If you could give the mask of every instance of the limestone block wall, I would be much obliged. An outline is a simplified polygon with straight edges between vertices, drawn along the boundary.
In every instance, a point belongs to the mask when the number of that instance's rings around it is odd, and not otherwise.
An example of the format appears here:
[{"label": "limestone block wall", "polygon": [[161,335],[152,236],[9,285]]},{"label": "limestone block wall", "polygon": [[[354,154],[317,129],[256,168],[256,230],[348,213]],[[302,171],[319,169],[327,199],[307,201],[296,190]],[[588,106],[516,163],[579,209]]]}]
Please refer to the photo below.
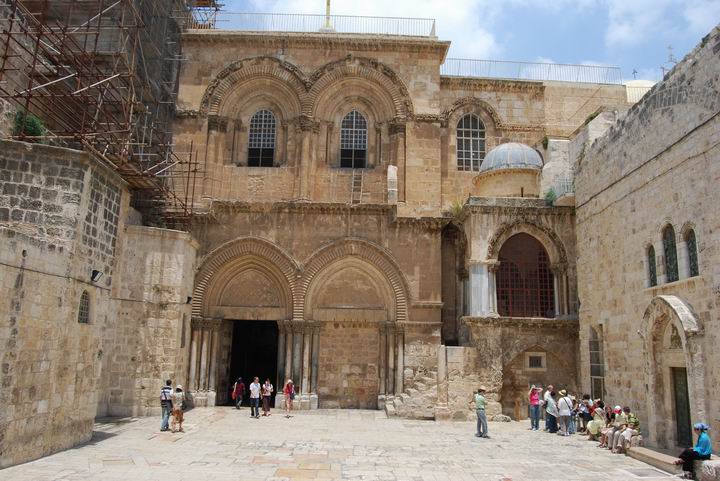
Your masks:
[{"label": "limestone block wall", "polygon": [[[586,390],[590,384],[588,344],[591,327],[597,332],[604,345],[606,398],[614,404],[629,404],[639,415],[642,423],[649,423],[648,403],[666,396],[662,393],[649,392],[644,381],[648,353],[644,346],[657,333],[642,330],[641,321],[653,298],[659,295],[675,295],[690,306],[702,332],[693,336],[694,351],[705,357],[702,366],[696,366],[697,377],[687,381],[712,393],[720,380],[717,357],[718,329],[718,305],[720,240],[718,236],[717,181],[720,177],[720,85],[717,73],[720,68],[717,52],[720,47],[720,32],[717,28],[658,84],[579,159],[576,181],[578,266],[580,309],[581,382]],[[715,396],[701,396],[691,390],[692,420],[708,422],[717,431],[720,406]],[[674,227],[679,264],[680,280],[666,283],[665,257],[661,232],[668,224]],[[699,275],[690,278],[684,232],[694,229],[698,250]],[[659,286],[649,287],[649,262],[655,262]],[[667,414],[669,432],[674,431],[673,412]],[[649,246],[654,246],[655,259],[649,260],[646,253]],[[672,441],[668,438],[654,440],[659,444]]]},{"label": "limestone block wall", "polygon": [[194,266],[197,245],[187,233],[165,229],[139,226],[125,226],[120,249],[119,277],[114,285],[110,302],[115,315],[103,333],[102,394],[98,400],[98,415],[123,416],[137,416],[154,415],[160,412],[158,393],[166,379],[172,379],[174,384],[187,385],[187,369],[190,338],[190,321],[191,307],[187,298],[192,295]]},{"label": "limestone block wall", "polygon": [[[7,141],[0,141],[0,299],[0,339],[2,362],[0,401],[3,407],[0,417],[0,466],[7,466],[39,457],[90,439],[96,409],[103,352],[101,338],[112,317],[109,300],[116,258],[117,231],[121,226],[122,211],[127,208],[128,198],[123,182],[112,173],[84,153],[61,148]],[[88,323],[79,323],[79,303],[84,291],[89,297]],[[93,268],[105,275],[95,283],[90,278]]]},{"label": "limestone block wall", "polygon": [[614,110],[625,111],[629,106],[624,85],[617,85],[563,82],[544,82],[545,116],[545,127],[548,137],[568,138],[591,115],[600,110]]}]

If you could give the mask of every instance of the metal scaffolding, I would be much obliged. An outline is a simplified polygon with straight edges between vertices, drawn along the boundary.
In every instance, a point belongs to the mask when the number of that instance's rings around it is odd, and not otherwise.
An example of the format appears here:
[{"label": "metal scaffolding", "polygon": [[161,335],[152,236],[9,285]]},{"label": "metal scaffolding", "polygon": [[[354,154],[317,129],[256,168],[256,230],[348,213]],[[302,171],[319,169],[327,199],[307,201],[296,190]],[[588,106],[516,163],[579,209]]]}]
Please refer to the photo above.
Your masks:
[{"label": "metal scaffolding", "polygon": [[[18,111],[13,138],[61,145],[89,151],[119,173],[128,183],[133,192],[133,206],[143,213],[148,223],[185,228],[191,219],[195,179],[200,170],[194,148],[181,152],[173,150],[172,131],[181,57],[181,32],[192,23],[193,4],[186,0],[0,0],[0,98],[10,102]],[[42,127],[30,132],[25,127],[29,118],[38,118]]]}]

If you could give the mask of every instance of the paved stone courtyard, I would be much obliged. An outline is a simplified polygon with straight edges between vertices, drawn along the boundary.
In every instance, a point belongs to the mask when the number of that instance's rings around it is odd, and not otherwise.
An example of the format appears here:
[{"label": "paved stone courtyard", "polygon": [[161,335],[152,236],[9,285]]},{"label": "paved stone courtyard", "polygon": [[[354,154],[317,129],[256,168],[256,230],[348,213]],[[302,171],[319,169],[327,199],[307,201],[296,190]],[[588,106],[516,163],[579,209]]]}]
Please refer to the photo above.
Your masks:
[{"label": "paved stone courtyard", "polygon": [[0,471],[0,480],[24,481],[75,480],[170,480],[176,481],[231,480],[347,479],[368,480],[473,480],[512,481],[575,480],[612,481],[673,479],[669,475],[628,457],[613,455],[578,436],[563,437],[527,430],[527,423],[490,423],[491,440],[473,437],[474,423],[445,423],[385,418],[384,412],[355,410],[300,412],[288,420],[279,413],[267,418],[251,419],[247,407],[240,411],[219,407],[192,410],[186,414],[185,433],[159,433],[159,419],[115,420],[97,424],[92,442],[36,461]]}]

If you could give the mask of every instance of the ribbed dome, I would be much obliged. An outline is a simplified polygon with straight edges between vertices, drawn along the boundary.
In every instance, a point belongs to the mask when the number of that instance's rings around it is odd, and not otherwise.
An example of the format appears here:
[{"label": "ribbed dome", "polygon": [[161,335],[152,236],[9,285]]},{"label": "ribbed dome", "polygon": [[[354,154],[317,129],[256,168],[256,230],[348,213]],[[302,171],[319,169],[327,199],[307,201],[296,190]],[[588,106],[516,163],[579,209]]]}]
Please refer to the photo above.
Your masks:
[{"label": "ribbed dome", "polygon": [[541,170],[543,166],[543,162],[539,153],[527,145],[519,143],[504,143],[492,149],[485,157],[480,168],[480,172],[484,172],[503,169],[534,169]]}]

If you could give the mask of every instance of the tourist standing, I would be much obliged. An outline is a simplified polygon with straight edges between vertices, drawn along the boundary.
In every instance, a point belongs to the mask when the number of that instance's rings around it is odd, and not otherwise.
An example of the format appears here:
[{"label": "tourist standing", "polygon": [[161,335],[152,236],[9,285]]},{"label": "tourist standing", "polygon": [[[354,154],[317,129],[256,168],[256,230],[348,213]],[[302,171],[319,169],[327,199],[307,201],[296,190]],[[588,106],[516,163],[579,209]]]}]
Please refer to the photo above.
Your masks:
[{"label": "tourist standing", "polygon": [[267,377],[262,387],[262,398],[263,412],[263,416],[270,416],[270,407],[271,395],[274,389],[273,385],[269,382],[271,381]]},{"label": "tourist standing", "polygon": [[173,418],[172,423],[172,432],[183,432],[182,424],[184,419],[185,396],[181,385],[177,385],[174,393],[172,399],[172,407],[173,405],[172,414]]},{"label": "tourist standing", "polygon": [[531,425],[530,429],[535,431],[539,430],[540,406],[540,394],[543,388],[532,385],[530,390],[528,394],[529,400],[530,415]]},{"label": "tourist standing", "polygon": [[165,386],[161,389],[160,398],[162,413],[161,431],[169,431],[169,418],[171,414],[172,408],[172,395],[173,393],[171,385],[172,385],[172,380],[166,380]]},{"label": "tourist standing", "polygon": [[286,418],[291,418],[290,413],[293,409],[293,404],[295,396],[295,391],[293,381],[289,378],[283,389],[284,398],[285,402]]},{"label": "tourist standing", "polygon": [[579,402],[578,410],[580,423],[580,427],[577,432],[584,433],[587,431],[587,427],[588,423],[592,420],[591,410],[592,406],[592,401],[589,394],[584,394],[580,403]]},{"label": "tourist standing", "polygon": [[245,389],[245,385],[243,381],[242,377],[239,377],[233,386],[232,397],[235,404],[236,409],[240,409],[243,400]]},{"label": "tourist standing", "polygon": [[251,417],[259,418],[259,405],[261,392],[261,388],[258,377],[254,377],[253,381],[250,385],[249,389],[250,391]]},{"label": "tourist standing", "polygon": [[570,436],[570,419],[572,415],[573,407],[573,403],[571,398],[564,389],[559,392],[561,397],[557,403],[558,416],[560,423],[560,431],[558,434],[565,436]]},{"label": "tourist standing", "polygon": [[[545,412],[547,413],[548,402],[554,389],[554,385],[548,385],[546,390],[543,396],[543,400],[541,405],[545,408]],[[551,422],[550,418],[546,413],[545,420],[545,426],[544,431],[550,431],[550,422]]]},{"label": "tourist standing", "polygon": [[477,428],[476,437],[489,438],[486,411],[487,399],[483,396],[486,390],[484,386],[480,386],[475,394],[474,399],[477,417]]},{"label": "tourist standing", "polygon": [[683,464],[683,470],[687,479],[694,479],[694,460],[707,460],[711,458],[712,452],[712,443],[707,431],[710,427],[704,423],[697,423],[692,427],[695,433],[698,437],[695,447],[686,449],[679,455],[679,459],[674,464]]},{"label": "tourist standing", "polygon": [[558,429],[557,420],[558,415],[558,411],[556,399],[556,394],[554,391],[550,391],[550,394],[547,398],[545,407],[547,426],[548,424],[548,432],[553,433],[557,433]]}]

